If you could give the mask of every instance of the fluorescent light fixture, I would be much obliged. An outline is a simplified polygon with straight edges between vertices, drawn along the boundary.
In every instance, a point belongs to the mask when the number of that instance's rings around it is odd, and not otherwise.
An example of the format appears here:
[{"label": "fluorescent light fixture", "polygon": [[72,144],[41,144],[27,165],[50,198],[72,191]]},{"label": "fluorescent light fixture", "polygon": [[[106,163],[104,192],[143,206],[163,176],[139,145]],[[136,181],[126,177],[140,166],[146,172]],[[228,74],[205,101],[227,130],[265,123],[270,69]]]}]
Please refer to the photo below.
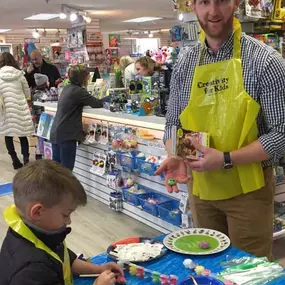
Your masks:
[{"label": "fluorescent light fixture", "polygon": [[178,18],[181,22],[182,21],[184,17],[182,13],[180,13]]},{"label": "fluorescent light fixture", "polygon": [[59,17],[59,14],[51,14],[45,13],[41,13],[36,15],[34,15],[23,19],[26,20],[37,20],[42,21],[54,19]]},{"label": "fluorescent light fixture", "polygon": [[161,20],[163,18],[157,17],[139,17],[141,18],[136,18],[124,21],[122,22],[126,22],[139,23],[153,21],[157,20]]},{"label": "fluorescent light fixture", "polygon": [[66,14],[62,12],[62,13],[59,14],[59,18],[63,20],[67,18],[67,15]]},{"label": "fluorescent light fixture", "polygon": [[5,33],[11,31],[11,29],[0,29],[0,33]]},{"label": "fluorescent light fixture", "polygon": [[72,22],[76,20],[77,20],[77,14],[73,13],[71,13],[70,16],[70,21],[72,21]]}]

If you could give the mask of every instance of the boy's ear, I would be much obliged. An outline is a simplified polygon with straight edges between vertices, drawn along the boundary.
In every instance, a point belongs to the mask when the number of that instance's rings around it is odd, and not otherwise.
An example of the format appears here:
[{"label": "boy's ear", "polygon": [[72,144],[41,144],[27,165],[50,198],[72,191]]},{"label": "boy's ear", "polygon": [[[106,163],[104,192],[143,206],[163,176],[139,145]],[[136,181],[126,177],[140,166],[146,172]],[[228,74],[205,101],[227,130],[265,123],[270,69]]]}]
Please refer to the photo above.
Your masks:
[{"label": "boy's ear", "polygon": [[34,205],[29,209],[29,213],[28,214],[32,220],[39,220],[41,218],[43,210],[44,210],[44,208],[42,204],[36,204]]}]

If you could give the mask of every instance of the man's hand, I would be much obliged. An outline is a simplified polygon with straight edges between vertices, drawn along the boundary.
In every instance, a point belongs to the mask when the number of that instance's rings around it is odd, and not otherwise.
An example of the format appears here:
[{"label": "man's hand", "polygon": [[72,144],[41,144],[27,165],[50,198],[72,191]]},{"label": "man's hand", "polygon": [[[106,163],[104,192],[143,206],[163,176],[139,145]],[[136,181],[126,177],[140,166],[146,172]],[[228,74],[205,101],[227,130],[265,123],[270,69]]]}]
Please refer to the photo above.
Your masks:
[{"label": "man's hand", "polygon": [[118,273],[123,276],[124,276],[124,273],[121,267],[119,266],[114,262],[110,262],[108,263],[107,263],[103,265],[102,266],[102,272],[105,271],[109,271],[107,270],[114,272],[114,273]]},{"label": "man's hand", "polygon": [[175,179],[177,183],[186,184],[191,178],[192,177],[188,175],[187,171],[187,167],[185,163],[182,158],[171,156],[163,161],[162,163],[155,173],[155,175],[161,175],[163,172],[165,175],[165,185],[169,193],[172,193],[173,191],[178,193],[179,191],[177,185],[172,186],[168,185],[168,180],[172,178],[173,179]]},{"label": "man's hand", "polygon": [[219,151],[215,149],[206,147],[201,145],[194,139],[191,139],[192,143],[195,148],[196,149],[202,153],[203,153],[203,158],[198,161],[195,161],[185,160],[186,165],[194,171],[199,172],[205,172],[217,170],[222,169],[222,167],[224,163],[224,157],[223,152]]},{"label": "man's hand", "polygon": [[115,273],[114,273],[109,270],[107,270],[100,274],[100,275],[93,284],[94,285],[114,285],[116,282],[116,278]]},{"label": "man's hand", "polygon": [[34,69],[35,68],[31,65],[29,65],[27,69],[27,73],[31,73]]}]

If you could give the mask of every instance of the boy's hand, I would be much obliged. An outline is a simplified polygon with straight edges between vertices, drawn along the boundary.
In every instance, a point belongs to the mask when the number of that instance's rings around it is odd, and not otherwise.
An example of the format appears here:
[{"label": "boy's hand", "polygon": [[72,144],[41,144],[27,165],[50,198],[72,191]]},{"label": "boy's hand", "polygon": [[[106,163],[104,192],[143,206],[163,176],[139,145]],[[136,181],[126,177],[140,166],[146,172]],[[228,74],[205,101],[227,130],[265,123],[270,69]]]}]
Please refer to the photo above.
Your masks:
[{"label": "boy's hand", "polygon": [[124,273],[121,267],[119,266],[114,262],[109,262],[111,263],[107,263],[104,265],[102,265],[102,271],[109,270],[115,273],[119,273],[120,275],[124,276]]},{"label": "boy's hand", "polygon": [[100,275],[93,284],[94,285],[113,285],[117,282],[116,281],[115,273],[114,273],[109,270],[107,270],[100,274]]}]

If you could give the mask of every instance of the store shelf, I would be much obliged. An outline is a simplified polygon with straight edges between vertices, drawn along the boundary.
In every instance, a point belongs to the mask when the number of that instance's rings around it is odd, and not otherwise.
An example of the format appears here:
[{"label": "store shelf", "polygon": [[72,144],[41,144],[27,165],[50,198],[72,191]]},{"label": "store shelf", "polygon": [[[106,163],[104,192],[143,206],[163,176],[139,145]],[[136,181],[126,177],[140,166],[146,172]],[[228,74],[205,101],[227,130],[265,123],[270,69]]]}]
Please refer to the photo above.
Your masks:
[{"label": "store shelf", "polygon": [[277,232],[273,234],[273,239],[275,240],[285,237],[285,229],[284,229],[281,231]]},{"label": "store shelf", "polygon": [[[150,130],[158,130],[163,131],[165,126],[165,117],[149,116],[141,116],[141,117],[134,115],[122,113],[114,113],[102,108],[100,109],[96,109],[89,107],[84,107],[83,112],[83,117],[93,119],[105,121],[112,123],[122,124],[127,125],[134,126],[142,128],[146,128]],[[45,111],[49,112],[56,112],[57,107],[57,103],[47,103],[35,102],[34,104],[37,106],[45,107]]]}]

